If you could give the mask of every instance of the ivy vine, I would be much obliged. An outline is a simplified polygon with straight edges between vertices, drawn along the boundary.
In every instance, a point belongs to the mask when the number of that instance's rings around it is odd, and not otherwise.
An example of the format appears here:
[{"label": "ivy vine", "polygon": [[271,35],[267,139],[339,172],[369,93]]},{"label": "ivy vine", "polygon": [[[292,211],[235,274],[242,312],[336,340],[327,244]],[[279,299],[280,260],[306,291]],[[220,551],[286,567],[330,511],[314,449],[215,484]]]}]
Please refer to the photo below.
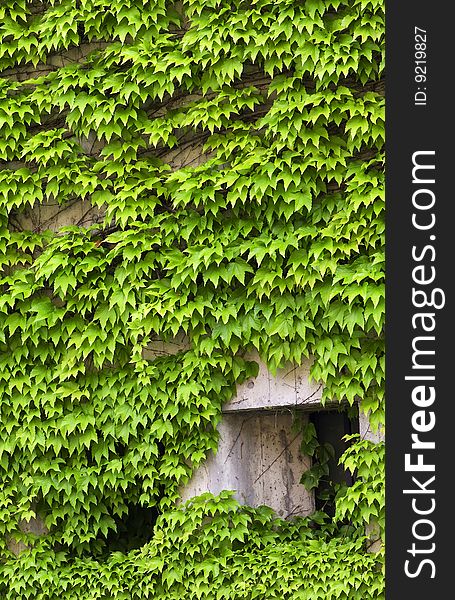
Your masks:
[{"label": "ivy vine", "polygon": [[[282,364],[314,357],[311,376],[324,384],[324,400],[359,403],[376,428],[384,422],[384,216],[384,88],[383,83],[384,11],[383,0],[83,0],[3,0],[0,12],[0,599],[107,599],[383,599],[382,553],[368,553],[367,523],[383,524],[383,445],[355,439],[342,460],[357,476],[354,486],[338,492],[334,519],[318,513],[307,519],[279,520],[269,510],[240,507],[227,492],[216,498],[207,495],[178,506],[179,489],[215,446],[222,404],[235,394],[235,385],[256,373],[256,364],[244,359],[246,351],[255,349],[274,373]],[[107,540],[132,505],[161,512],[149,542],[137,549],[112,553]],[[170,343],[184,335],[188,349],[158,357],[150,350],[157,339]],[[47,531],[37,538],[23,525],[39,516]],[[12,553],[12,543],[23,543],[24,552]]]}]

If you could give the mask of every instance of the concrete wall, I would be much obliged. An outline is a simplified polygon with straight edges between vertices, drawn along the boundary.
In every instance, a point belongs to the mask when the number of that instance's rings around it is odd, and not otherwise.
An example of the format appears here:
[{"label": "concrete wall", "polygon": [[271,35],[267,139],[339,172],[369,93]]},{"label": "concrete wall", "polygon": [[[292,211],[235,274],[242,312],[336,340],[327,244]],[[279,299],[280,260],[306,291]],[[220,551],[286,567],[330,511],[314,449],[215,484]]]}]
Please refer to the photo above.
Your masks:
[{"label": "concrete wall", "polygon": [[[243,411],[286,408],[301,409],[313,409],[320,405],[323,387],[319,382],[309,381],[309,373],[314,359],[307,359],[299,366],[290,365],[277,371],[276,377],[270,373],[266,365],[259,357],[258,352],[250,352],[245,355],[245,359],[257,362],[259,367],[258,376],[249,379],[237,387],[236,395],[224,405],[223,412],[227,413]],[[152,341],[144,352],[144,357],[151,359],[163,355],[176,353],[189,347],[189,340],[183,336],[179,336],[172,342]]]},{"label": "concrete wall", "polygon": [[368,415],[361,411],[359,413],[359,430],[360,436],[364,439],[377,443],[384,441],[385,437],[383,429],[377,431],[373,431],[369,420]]},{"label": "concrete wall", "polygon": [[[260,360],[257,353],[253,352],[246,355],[247,359],[256,361],[259,366],[258,375],[237,386],[237,394],[223,406],[223,418],[219,426],[220,439],[217,454],[211,454],[204,464],[195,472],[191,480],[181,491],[183,501],[205,492],[217,494],[223,490],[233,490],[239,502],[252,506],[268,505],[281,517],[312,514],[315,508],[313,493],[308,492],[300,482],[301,476],[311,465],[311,458],[300,453],[301,435],[294,430],[294,420],[299,420],[302,425],[308,421],[308,410],[320,407],[322,384],[309,381],[309,373],[312,363],[310,358],[297,367],[291,365],[278,371],[273,377],[264,362]],[[174,353],[188,347],[188,340],[181,338],[172,343],[152,342],[144,354],[148,358]]]},{"label": "concrete wall", "polygon": [[245,411],[225,414],[219,427],[220,439],[217,454],[211,454],[207,461],[198,469],[189,483],[182,491],[182,500],[186,500],[194,496],[208,491],[215,494],[227,489],[236,491],[235,497],[243,504],[254,506],[266,505],[274,509],[279,516],[286,517],[293,515],[308,515],[315,511],[313,494],[307,491],[300,481],[301,476],[311,465],[311,459],[300,453],[301,435],[292,429],[295,418],[303,424],[308,420],[307,414],[300,412],[296,415],[282,409],[274,411]]},{"label": "concrete wall", "polygon": [[[383,429],[374,432],[370,424],[368,415],[363,412],[359,412],[359,430],[360,436],[364,439],[377,443],[381,442],[385,440],[385,435]],[[380,532],[377,523],[371,522],[366,529],[366,533],[370,540],[370,544],[368,548],[369,552],[378,552],[382,546],[382,541],[380,537]]]},{"label": "concrete wall", "polygon": [[276,376],[272,375],[256,353],[251,353],[245,357],[258,362],[259,370],[257,377],[249,379],[237,387],[237,394],[223,406],[223,419],[219,426],[220,440],[216,455],[211,454],[182,491],[183,500],[208,491],[214,494],[226,489],[236,491],[235,497],[242,503],[252,506],[267,505],[274,509],[279,516],[286,517],[293,515],[308,515],[315,511],[314,496],[300,482],[301,476],[311,465],[311,458],[300,453],[301,435],[294,430],[294,420],[298,420],[302,425],[308,421],[308,415],[304,410],[319,407],[322,393],[322,384],[308,381],[312,360],[306,360],[300,367],[290,366],[279,370]]},{"label": "concrete wall", "polygon": [[[42,519],[38,515],[36,518],[32,518],[28,521],[21,521],[19,524],[19,530],[24,533],[28,533],[37,536],[41,536],[47,534],[48,530]],[[28,547],[24,542],[17,540],[10,536],[7,543],[8,549],[12,552],[17,555],[28,548]]]},{"label": "concrete wall", "polygon": [[297,367],[290,365],[284,368],[279,369],[276,376],[272,376],[264,362],[260,360],[257,353],[249,353],[246,358],[257,362],[259,366],[259,372],[256,378],[252,378],[237,387],[237,395],[223,407],[224,413],[256,409],[293,408],[305,409],[320,405],[323,385],[319,383],[309,381],[309,373],[312,363],[312,359],[305,360],[302,365]]}]

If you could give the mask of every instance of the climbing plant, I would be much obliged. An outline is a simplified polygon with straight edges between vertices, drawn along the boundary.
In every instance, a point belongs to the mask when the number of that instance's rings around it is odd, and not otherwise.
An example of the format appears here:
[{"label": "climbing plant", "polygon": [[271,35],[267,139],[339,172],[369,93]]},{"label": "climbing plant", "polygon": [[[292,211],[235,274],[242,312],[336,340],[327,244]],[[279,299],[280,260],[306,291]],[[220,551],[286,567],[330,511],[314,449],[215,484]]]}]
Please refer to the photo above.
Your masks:
[{"label": "climbing plant", "polygon": [[[257,365],[244,357],[254,348],[273,372],[285,363],[313,357],[312,377],[324,384],[324,399],[360,405],[376,428],[384,422],[383,162],[384,124],[383,73],[384,9],[382,0],[113,0],[4,0],[0,6],[0,547],[0,599],[311,598],[383,598],[382,553],[368,553],[367,523],[383,523],[383,446],[357,439],[343,458],[346,467],[359,474],[353,488],[339,490],[335,518],[319,514],[289,522],[276,519],[269,510],[241,507],[228,495],[204,496],[177,507],[180,488],[216,444],[222,403],[234,395],[236,384],[256,373]],[[136,506],[162,513],[140,548],[115,552],[109,541],[125,515]],[[44,533],[37,538],[26,525],[37,517],[43,522]],[[177,352],[156,352],[158,339],[167,348],[180,339]]]}]

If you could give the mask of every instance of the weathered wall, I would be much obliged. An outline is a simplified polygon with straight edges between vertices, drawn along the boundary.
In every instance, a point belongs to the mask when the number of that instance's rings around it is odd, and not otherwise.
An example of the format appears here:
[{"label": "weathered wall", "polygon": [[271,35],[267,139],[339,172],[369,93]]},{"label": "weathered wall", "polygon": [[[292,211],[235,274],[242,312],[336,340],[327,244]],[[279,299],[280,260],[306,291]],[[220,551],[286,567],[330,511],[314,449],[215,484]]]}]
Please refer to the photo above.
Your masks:
[{"label": "weathered wall", "polygon": [[384,441],[385,437],[383,430],[373,431],[373,430],[369,421],[368,415],[363,412],[360,412],[359,417],[359,432],[362,438],[377,443]]},{"label": "weathered wall", "polygon": [[[38,536],[44,535],[49,532],[42,519],[38,515],[36,518],[32,518],[28,521],[23,521],[19,524],[19,528],[22,533],[27,533],[32,534]],[[16,555],[28,548],[24,542],[11,538],[8,541],[8,548]]]},{"label": "weathered wall", "polygon": [[[314,496],[300,484],[301,475],[311,466],[311,459],[300,454],[301,435],[295,431],[296,421],[303,425],[309,418],[303,410],[318,406],[322,396],[322,384],[308,381],[312,361],[308,360],[298,367],[291,366],[279,370],[276,376],[272,375],[256,353],[250,353],[246,357],[259,363],[259,371],[257,377],[249,379],[237,387],[237,394],[223,406],[223,419],[219,426],[220,439],[217,453],[211,456],[197,471],[182,491],[183,501],[205,492],[216,494],[223,490],[235,490],[237,499],[242,503],[253,506],[267,505],[274,509],[279,516],[308,515],[314,511]],[[187,341],[181,338],[174,343],[155,342],[151,344],[145,355],[151,357],[175,352],[186,347]]]},{"label": "weathered wall", "polygon": [[312,360],[307,360],[301,365],[297,367],[291,365],[285,368],[279,369],[276,376],[272,375],[263,361],[261,361],[256,353],[250,353],[246,357],[259,363],[259,371],[257,377],[250,379],[238,386],[236,396],[223,407],[224,412],[231,412],[256,409],[270,409],[283,407],[305,409],[319,404],[322,396],[322,384],[315,382],[310,382],[309,377]]},{"label": "weathered wall", "polygon": [[[377,443],[384,441],[385,437],[383,430],[373,431],[367,415],[360,411],[359,418],[359,432],[362,438]],[[371,552],[375,552],[379,551],[382,545],[382,541],[380,538],[379,527],[376,523],[371,523],[366,529],[367,534],[370,538],[371,542],[368,549]]]},{"label": "weathered wall", "polygon": [[217,453],[211,456],[195,474],[190,482],[182,492],[183,500],[207,491],[216,494],[225,489],[236,491],[236,497],[241,503],[253,506],[267,505],[274,509],[279,516],[286,517],[293,515],[308,515],[314,511],[314,501],[313,494],[307,491],[300,481],[302,475],[311,465],[311,459],[300,454],[301,435],[293,430],[294,418],[303,423],[307,421],[307,415],[299,412],[298,416],[292,415],[289,411],[277,410],[275,411],[251,411],[225,414],[219,428],[220,440]]}]

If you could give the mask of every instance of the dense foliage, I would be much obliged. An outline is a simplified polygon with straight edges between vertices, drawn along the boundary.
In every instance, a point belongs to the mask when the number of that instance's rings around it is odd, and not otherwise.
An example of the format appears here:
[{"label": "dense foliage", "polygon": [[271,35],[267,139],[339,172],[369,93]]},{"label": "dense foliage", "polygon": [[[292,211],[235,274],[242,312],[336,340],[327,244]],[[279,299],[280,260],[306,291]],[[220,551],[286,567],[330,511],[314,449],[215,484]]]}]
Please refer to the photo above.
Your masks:
[{"label": "dense foliage", "polygon": [[[384,421],[383,154],[384,131],[383,72],[384,17],[382,0],[211,0],[123,0],[49,1],[3,0],[0,6],[0,286],[0,599],[67,599],[220,598],[382,599],[381,554],[368,554],[365,524],[383,520],[382,446],[364,440],[353,444],[344,458],[347,467],[359,473],[354,487],[340,490],[334,521],[317,513],[313,519],[277,520],[268,510],[239,507],[229,496],[203,497],[176,509],[179,489],[215,445],[222,404],[235,393],[235,384],[254,374],[256,365],[244,359],[245,350],[256,349],[274,372],[283,363],[313,356],[312,376],[324,383],[324,398],[361,404],[375,427]],[[162,512],[149,541],[137,549],[114,552],[109,540],[124,516],[138,506]],[[172,341],[179,336],[188,340],[187,350],[157,358],[147,349],[154,340]],[[35,540],[23,525],[38,512],[49,531]],[[11,551],[11,540],[29,545],[18,557]]]}]

